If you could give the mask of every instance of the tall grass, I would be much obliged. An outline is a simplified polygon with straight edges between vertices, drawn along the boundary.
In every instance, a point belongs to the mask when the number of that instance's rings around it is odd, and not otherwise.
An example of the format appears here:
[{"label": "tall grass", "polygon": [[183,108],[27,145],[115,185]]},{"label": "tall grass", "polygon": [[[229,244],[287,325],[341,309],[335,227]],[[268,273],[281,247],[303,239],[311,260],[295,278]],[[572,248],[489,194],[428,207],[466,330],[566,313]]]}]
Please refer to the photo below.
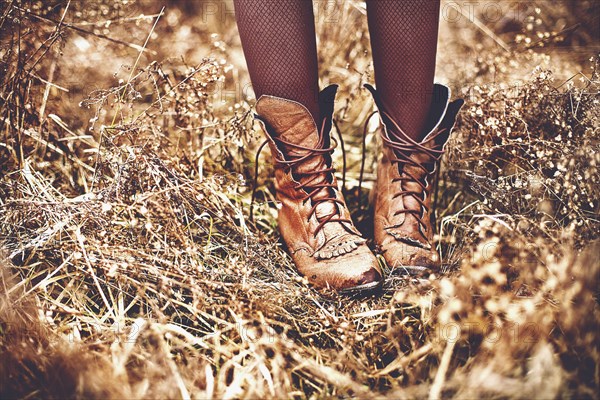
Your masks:
[{"label": "tall grass", "polygon": [[[49,2],[9,0],[0,6],[1,57],[0,122],[0,236],[4,253],[0,302],[0,393],[2,397],[180,398],[385,397],[522,398],[595,397],[599,386],[598,328],[599,246],[599,78],[593,26],[568,7],[527,7],[522,19],[487,21],[482,13],[476,20],[442,21],[438,72],[467,103],[444,161],[437,211],[439,248],[445,260],[445,272],[424,280],[390,275],[380,298],[353,299],[315,290],[297,273],[277,240],[276,208],[267,155],[260,158],[259,193],[253,222],[248,215],[254,154],[260,137],[253,125],[246,75],[229,3],[215,3],[220,8],[207,10],[202,3],[170,2],[165,9],[153,2]],[[365,203],[373,181],[377,139],[373,126],[367,126],[367,172],[362,194],[358,192],[362,125],[374,106],[359,86],[372,78],[363,3],[348,1],[333,12],[317,4],[323,84],[336,82],[342,87],[335,113],[348,149],[347,193],[355,217],[368,237],[369,210],[355,205]],[[590,50],[584,58],[565,58],[563,49]]]}]

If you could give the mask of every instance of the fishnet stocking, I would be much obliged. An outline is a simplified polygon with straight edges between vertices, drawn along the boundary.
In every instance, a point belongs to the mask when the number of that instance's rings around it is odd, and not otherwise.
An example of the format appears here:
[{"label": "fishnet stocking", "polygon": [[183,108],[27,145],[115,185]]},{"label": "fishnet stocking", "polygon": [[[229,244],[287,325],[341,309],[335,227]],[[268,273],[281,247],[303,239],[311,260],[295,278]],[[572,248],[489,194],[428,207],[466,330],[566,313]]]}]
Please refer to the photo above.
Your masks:
[{"label": "fishnet stocking", "polygon": [[440,0],[367,0],[368,19],[377,89],[381,95],[387,111],[408,135],[415,140],[423,139],[425,123],[431,102],[435,68]]},{"label": "fishnet stocking", "polygon": [[303,104],[310,112],[318,125],[319,117],[318,94],[318,67],[313,9],[311,0],[234,0],[237,24],[253,88],[257,98],[264,94],[290,99]]}]

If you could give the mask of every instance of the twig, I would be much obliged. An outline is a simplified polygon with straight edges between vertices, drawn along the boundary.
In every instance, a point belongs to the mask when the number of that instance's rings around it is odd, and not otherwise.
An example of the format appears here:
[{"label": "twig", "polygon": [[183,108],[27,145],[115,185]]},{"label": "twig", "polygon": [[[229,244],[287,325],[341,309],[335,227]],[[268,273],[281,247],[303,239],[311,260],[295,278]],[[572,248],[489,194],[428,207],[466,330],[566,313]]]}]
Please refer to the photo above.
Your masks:
[{"label": "twig", "polygon": [[105,26],[108,24],[114,24],[126,22],[130,22],[142,20],[147,19],[153,19],[161,14],[152,14],[146,15],[142,14],[136,17],[120,18],[111,20],[97,21],[94,22],[86,21],[79,22],[71,24],[74,26]]},{"label": "twig", "polygon": [[75,235],[77,239],[79,245],[90,274],[102,299],[104,303],[107,308],[106,312],[111,314],[116,321],[116,314],[113,307],[109,304],[108,300],[105,295],[101,285],[90,261],[85,245],[85,239],[78,225],[75,230]]},{"label": "twig", "polygon": [[534,48],[535,47],[541,43],[548,42],[548,41],[556,38],[563,34],[567,33],[571,33],[575,31],[579,28],[580,28],[582,24],[581,23],[577,23],[575,24],[565,28],[558,32],[554,33],[548,37],[545,37],[533,43],[528,44],[526,47],[528,49]]},{"label": "twig", "polygon": [[[160,96],[145,109],[141,112],[133,119],[133,123],[137,122],[138,119],[145,114],[153,107],[158,103],[160,103],[163,99],[171,94],[180,86],[185,83],[190,79],[197,73],[201,71],[202,67],[200,67],[189,73],[187,77],[183,79],[174,86],[170,87],[172,88],[162,96]],[[198,128],[204,128],[212,125],[206,125]],[[202,150],[203,151],[208,147],[203,147]],[[170,82],[167,81],[169,84],[171,86]],[[218,125],[217,123],[213,125]]]},{"label": "twig", "polygon": [[501,47],[507,52],[510,52],[511,50],[508,44],[505,42],[475,16],[466,14],[463,8],[454,3],[448,3],[448,5],[465,17],[470,21],[479,29],[485,34],[491,38]]},{"label": "twig", "polygon": [[39,137],[38,138],[38,134],[27,129],[21,128],[21,129],[11,124],[9,120],[3,118],[3,122],[4,122],[16,130],[42,144],[48,148],[65,157],[75,162],[75,163],[91,172],[94,172],[94,168],[86,164],[78,158],[68,154],[53,144]]},{"label": "twig", "polygon": [[121,94],[118,104],[119,104],[119,109],[116,111],[110,126],[114,126],[117,116],[121,109],[120,106],[121,102],[130,83],[133,77],[133,75],[143,53],[143,49],[145,49],[159,21],[161,16],[162,16],[166,6],[163,6],[150,31],[141,49],[131,70],[130,74]]},{"label": "twig", "polygon": [[[108,36],[90,31],[80,28],[71,24],[63,22],[62,25],[63,26],[83,34],[88,35],[94,36],[117,44],[126,46],[134,49],[138,51],[146,51],[153,55],[156,55],[156,52],[144,48],[138,45],[120,40],[112,38]],[[54,24],[58,24],[58,21],[29,12],[26,10],[19,7],[15,7],[25,13],[26,18],[32,17],[41,21]]]},{"label": "twig", "polygon": [[509,215],[505,214],[492,215],[484,214],[475,214],[471,216],[474,218],[487,218],[502,225],[511,231],[515,230],[511,227],[504,221],[497,217],[510,217]]},{"label": "twig", "polygon": [[428,343],[423,346],[407,355],[403,354],[394,360],[383,369],[377,372],[374,376],[379,376],[386,375],[395,370],[401,369],[403,370],[414,360],[418,359],[427,354],[431,351],[433,347],[431,343]]},{"label": "twig", "polygon": [[443,353],[439,367],[430,390],[429,397],[430,400],[436,400],[441,398],[441,394],[444,383],[445,383],[446,375],[456,342],[455,340],[450,340],[452,341],[447,341],[447,343]]},{"label": "twig", "polygon": [[39,133],[41,137],[43,123],[46,107],[50,92],[51,85],[51,81],[54,79],[54,75],[56,67],[56,58],[53,58],[52,62],[50,66],[48,81],[45,88],[43,99],[40,109],[39,114],[39,118],[41,122],[39,128]]},{"label": "twig", "polygon": [[50,87],[54,87],[59,90],[69,93],[69,89],[68,89],[56,84],[56,83],[51,82],[40,77],[31,72],[28,72],[29,75],[43,83],[52,86]]},{"label": "twig", "polygon": [[303,357],[298,354],[293,354],[293,356],[298,363],[297,369],[305,369],[315,375],[338,388],[346,388],[352,390],[355,396],[362,398],[369,398],[373,394],[370,389],[366,386],[356,382],[348,375],[328,366],[320,364],[312,359]]}]

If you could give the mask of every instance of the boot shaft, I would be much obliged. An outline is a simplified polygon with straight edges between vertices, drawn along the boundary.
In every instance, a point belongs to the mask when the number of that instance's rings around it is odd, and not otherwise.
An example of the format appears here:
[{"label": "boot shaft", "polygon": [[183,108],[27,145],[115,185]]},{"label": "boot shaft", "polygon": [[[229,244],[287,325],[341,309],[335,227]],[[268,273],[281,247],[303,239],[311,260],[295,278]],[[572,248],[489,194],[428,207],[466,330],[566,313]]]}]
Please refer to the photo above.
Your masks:
[{"label": "boot shaft", "polygon": [[[319,98],[321,117],[321,121],[314,121],[307,109],[300,103],[290,100],[267,95],[263,95],[258,101],[256,107],[257,113],[256,117],[266,135],[275,167],[277,191],[295,198],[299,196],[303,198],[306,194],[316,191],[312,196],[315,200],[335,196],[331,189],[319,188],[319,186],[330,186],[337,187],[337,182],[332,170],[330,130],[332,125],[333,105],[338,85],[332,85],[321,91]],[[305,185],[303,191],[296,193],[288,190],[290,186]],[[287,173],[291,173],[291,182],[283,178]],[[312,174],[316,171],[328,171],[321,174]]]},{"label": "boot shaft", "polygon": [[274,161],[276,194],[281,206],[278,211],[278,224],[281,235],[298,270],[314,284],[323,287],[327,286],[340,290],[370,290],[381,285],[382,274],[377,261],[354,226],[342,195],[338,189],[332,166],[330,134],[336,86],[330,86],[321,92],[320,99],[321,120],[315,122],[307,109],[297,102],[272,96],[261,96],[256,105],[257,119],[265,132]]},{"label": "boot shaft", "polygon": [[[261,125],[269,143],[275,167],[275,185],[277,197],[281,204],[278,216],[281,229],[291,229],[306,224],[305,238],[313,249],[319,249],[335,237],[342,237],[347,234],[360,235],[351,221],[350,214],[337,184],[332,165],[330,139],[334,102],[337,86],[332,85],[320,92],[321,121],[318,125],[304,106],[297,102],[272,96],[261,96],[256,105],[257,119]],[[334,255],[332,250],[330,255],[326,251],[325,256]]]},{"label": "boot shaft", "polygon": [[463,100],[450,101],[450,90],[445,86],[436,84],[426,130],[422,140],[416,141],[404,133],[399,123],[388,114],[377,91],[371,85],[365,85],[372,94],[379,112],[380,120],[380,134],[383,144],[383,155],[377,169],[377,184],[375,220],[375,241],[388,255],[388,264],[393,260],[403,266],[416,264],[437,264],[437,254],[432,245],[433,231],[431,222],[432,192],[436,184],[435,179],[445,147],[448,141],[458,113],[463,104]]}]

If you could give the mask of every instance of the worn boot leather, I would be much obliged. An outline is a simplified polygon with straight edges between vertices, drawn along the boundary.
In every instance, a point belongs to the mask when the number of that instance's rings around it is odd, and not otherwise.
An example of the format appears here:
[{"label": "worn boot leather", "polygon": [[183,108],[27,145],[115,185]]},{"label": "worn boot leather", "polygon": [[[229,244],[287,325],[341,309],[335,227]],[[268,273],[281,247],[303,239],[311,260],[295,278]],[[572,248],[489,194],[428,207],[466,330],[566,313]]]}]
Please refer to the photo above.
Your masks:
[{"label": "worn boot leather", "polygon": [[461,98],[449,103],[450,89],[443,85],[435,84],[426,134],[421,142],[417,142],[406,135],[386,111],[378,93],[371,85],[364,85],[373,96],[379,112],[380,120],[379,130],[383,144],[382,157],[377,166],[377,176],[375,204],[374,232],[375,242],[390,267],[404,273],[417,274],[439,270],[442,263],[433,243],[433,231],[431,217],[431,199],[437,172],[444,149],[455,123],[456,117],[464,102]]},{"label": "worn boot leather", "polygon": [[382,275],[378,262],[353,224],[348,210],[335,178],[331,158],[332,147],[330,137],[334,100],[338,86],[332,85],[321,91],[319,101],[322,121],[317,125],[306,108],[298,102],[267,95],[261,96],[256,105],[257,118],[267,137],[275,167],[275,183],[277,198],[281,204],[278,215],[280,233],[298,270],[315,286],[331,288],[343,292],[358,292],[371,291],[379,287],[382,281]]}]

